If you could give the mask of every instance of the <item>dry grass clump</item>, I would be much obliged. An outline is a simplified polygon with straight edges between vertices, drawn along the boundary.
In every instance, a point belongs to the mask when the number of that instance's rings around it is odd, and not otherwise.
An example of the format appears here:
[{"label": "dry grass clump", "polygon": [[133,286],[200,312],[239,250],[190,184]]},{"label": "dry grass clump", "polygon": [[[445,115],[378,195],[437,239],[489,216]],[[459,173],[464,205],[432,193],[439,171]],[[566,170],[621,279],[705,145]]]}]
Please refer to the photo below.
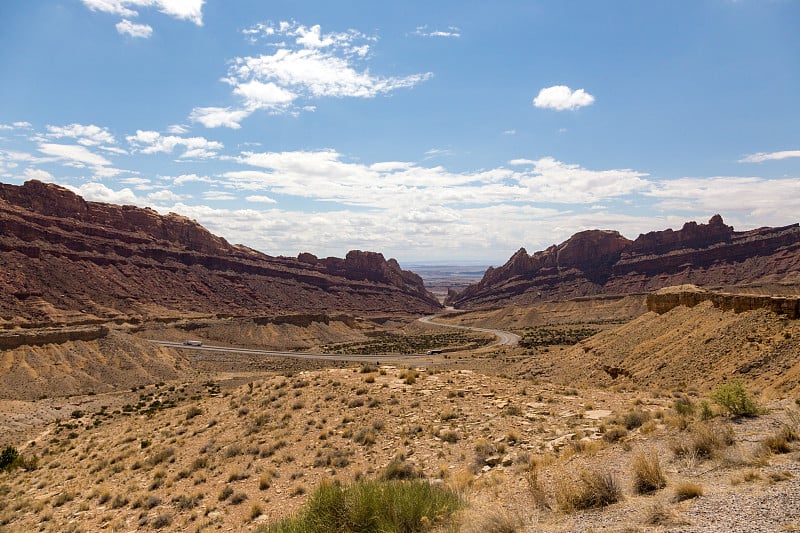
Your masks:
[{"label": "dry grass clump", "polygon": [[705,459],[710,459],[723,450],[735,443],[735,436],[732,428],[726,425],[702,423],[697,423],[692,426],[689,435],[674,443],[672,448],[675,455],[679,457],[695,457]]},{"label": "dry grass clump", "polygon": [[499,509],[486,513],[482,513],[480,517],[474,520],[469,520],[469,524],[466,528],[461,529],[462,533],[520,533],[525,531],[523,519],[517,514],[503,509]]},{"label": "dry grass clump", "polygon": [[674,501],[678,502],[702,496],[704,492],[701,485],[686,481],[684,481],[675,486]]},{"label": "dry grass clump", "polygon": [[607,428],[603,434],[603,438],[606,442],[613,443],[618,441],[627,436],[628,432],[626,428],[622,426],[614,426]]},{"label": "dry grass clump", "polygon": [[686,525],[688,522],[680,517],[671,509],[662,503],[659,502],[653,505],[648,511],[644,522],[648,525],[655,526],[673,526]]},{"label": "dry grass clump", "polygon": [[646,454],[642,451],[634,459],[632,464],[634,476],[634,491],[639,494],[645,494],[654,492],[665,487],[667,483],[666,476],[661,466],[658,456],[654,453]]},{"label": "dry grass clump", "polygon": [[415,479],[423,477],[423,472],[411,463],[405,460],[405,458],[402,454],[395,457],[386,467],[381,477],[384,480],[406,480]]},{"label": "dry grass clump", "polygon": [[622,489],[612,473],[595,469],[582,471],[577,482],[562,478],[557,484],[555,495],[558,505],[565,511],[570,512],[579,510],[604,507],[617,502],[622,498]]}]

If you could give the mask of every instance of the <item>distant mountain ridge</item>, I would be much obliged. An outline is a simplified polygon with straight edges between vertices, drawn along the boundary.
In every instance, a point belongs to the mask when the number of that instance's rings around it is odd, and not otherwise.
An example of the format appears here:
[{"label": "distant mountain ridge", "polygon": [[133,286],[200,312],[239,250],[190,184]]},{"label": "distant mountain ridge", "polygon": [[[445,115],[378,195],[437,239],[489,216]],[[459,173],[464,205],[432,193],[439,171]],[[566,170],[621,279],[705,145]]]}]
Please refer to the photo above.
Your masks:
[{"label": "distant mountain ridge", "polygon": [[378,253],[353,250],[344,258],[318,258],[306,252],[295,258],[269,256],[248,248],[228,243],[188,218],[173,214],[163,216],[150,209],[86,201],[66,188],[33,180],[19,186],[0,183],[0,327],[93,323],[108,321],[142,321],[188,315],[243,316],[263,316],[278,313],[344,311],[368,313],[428,313],[441,307],[438,300],[425,289],[421,278]]},{"label": "distant mountain ridge", "polygon": [[481,281],[460,292],[448,295],[446,304],[461,308],[529,304],[539,300],[560,299],[600,294],[626,294],[647,292],[671,285],[694,284],[700,286],[732,286],[763,283],[770,284],[800,284],[800,228],[798,224],[740,232],[725,224],[720,215],[714,215],[706,225],[688,221],[679,231],[670,229],[643,234],[633,241],[615,231],[605,230],[590,230],[579,232],[566,241],[530,255],[523,247],[501,267],[488,269]]}]

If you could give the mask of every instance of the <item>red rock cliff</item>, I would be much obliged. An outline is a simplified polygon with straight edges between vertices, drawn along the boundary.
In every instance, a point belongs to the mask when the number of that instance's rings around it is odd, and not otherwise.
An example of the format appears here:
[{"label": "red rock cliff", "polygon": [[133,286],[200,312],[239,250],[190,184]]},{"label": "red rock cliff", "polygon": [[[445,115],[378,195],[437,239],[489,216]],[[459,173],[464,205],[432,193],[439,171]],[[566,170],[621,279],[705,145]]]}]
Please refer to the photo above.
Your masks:
[{"label": "red rock cliff", "polygon": [[271,313],[344,311],[369,312],[428,313],[440,307],[436,299],[424,289],[420,277],[401,269],[395,260],[386,261],[380,253],[351,251],[345,259],[330,258],[318,261],[311,253],[296,258],[272,257],[241,246],[232,245],[191,220],[175,214],[162,216],[152,210],[86,201],[65,188],[30,180],[21,186],[0,184],[0,326],[100,322],[107,320],[141,320],[186,315],[263,315]]}]

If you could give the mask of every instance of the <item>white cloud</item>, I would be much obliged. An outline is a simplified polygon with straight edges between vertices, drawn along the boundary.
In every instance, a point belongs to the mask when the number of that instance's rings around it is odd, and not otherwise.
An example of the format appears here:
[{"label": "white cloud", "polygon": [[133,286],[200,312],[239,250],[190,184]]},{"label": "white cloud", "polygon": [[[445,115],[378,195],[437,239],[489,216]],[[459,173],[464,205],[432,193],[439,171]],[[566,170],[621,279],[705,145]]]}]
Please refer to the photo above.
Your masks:
[{"label": "white cloud", "polygon": [[173,125],[171,125],[167,128],[167,132],[173,134],[177,135],[181,135],[186,133],[188,132],[188,128],[183,125],[177,124]]},{"label": "white cloud", "polygon": [[98,11],[130,18],[138,16],[138,8],[155,7],[161,12],[167,15],[180,20],[188,20],[199,26],[203,25],[202,14],[202,8],[205,0],[82,0],[84,4],[93,11]]},{"label": "white cloud", "polygon": [[65,159],[74,162],[99,167],[111,165],[110,161],[102,156],[89,151],[85,146],[77,145],[68,145],[49,143],[41,143],[38,148],[40,152],[54,157],[58,159]]},{"label": "white cloud", "polygon": [[445,30],[429,30],[427,24],[422,26],[418,26],[413,33],[413,35],[423,37],[434,37],[457,38],[461,37],[461,29],[455,26],[450,26]]},{"label": "white cloud", "polygon": [[204,199],[212,201],[226,201],[235,200],[236,196],[231,193],[223,191],[213,190],[205,191],[202,195]]},{"label": "white cloud", "polygon": [[533,165],[537,162],[536,161],[529,159],[513,159],[508,162],[509,165],[516,166],[526,166]]},{"label": "white cloud", "polygon": [[281,22],[277,26],[260,24],[243,31],[253,41],[263,38],[275,49],[274,53],[234,58],[224,81],[232,87],[232,94],[240,99],[240,105],[231,107],[197,107],[192,110],[189,119],[209,127],[240,128],[240,122],[258,110],[266,110],[272,113],[297,113],[301,110],[315,110],[309,100],[326,97],[371,98],[405,88],[410,88],[430,78],[431,72],[400,77],[374,75],[365,65],[371,47],[364,43],[376,40],[357,31],[323,33],[319,25],[308,27],[292,22]]},{"label": "white cloud", "polygon": [[[116,140],[106,127],[101,127],[94,125],[83,125],[75,123],[64,126],[60,126],[46,125],[48,133],[45,135],[50,138],[75,138],[80,145],[87,146],[97,146],[103,144],[116,144]],[[114,149],[102,148],[111,151]]]},{"label": "white cloud", "polygon": [[184,152],[178,157],[183,158],[190,158],[203,159],[216,156],[218,151],[223,148],[223,144],[216,141],[210,141],[202,137],[191,137],[187,138],[176,136],[162,136],[159,132],[151,131],[137,130],[135,135],[127,136],[126,140],[139,151],[145,154],[164,153],[171,153],[176,147],[183,146]]},{"label": "white cloud", "polygon": [[146,24],[136,24],[126,19],[124,19],[115,25],[118,33],[128,35],[134,38],[150,38],[153,32],[153,28]]},{"label": "white cloud", "polygon": [[152,202],[175,202],[182,201],[188,197],[185,195],[180,195],[166,189],[164,189],[148,194],[147,199]]},{"label": "white cloud", "polygon": [[186,174],[171,178],[173,183],[180,186],[181,186],[187,183],[213,183],[212,179],[206,176],[199,176],[196,174]]},{"label": "white cloud", "polygon": [[238,109],[215,107],[198,107],[193,109],[189,117],[192,122],[198,122],[208,128],[227,127],[233,129],[238,129],[241,127],[240,122],[249,116],[253,110]]},{"label": "white cloud", "polygon": [[259,203],[274,204],[278,202],[271,197],[260,195],[252,195],[246,197],[245,200],[249,202]]},{"label": "white cloud", "polygon": [[409,162],[380,162],[369,165],[344,161],[341,155],[332,149],[314,152],[243,152],[237,161],[261,170],[228,171],[220,175],[222,185],[248,191],[267,191],[322,201],[400,211],[432,205],[476,205],[518,201],[585,204],[638,192],[647,187],[646,174],[627,169],[594,171],[548,158],[524,161],[532,168],[519,171],[499,168],[463,173],[450,172],[442,167],[424,167]]},{"label": "white cloud", "polygon": [[511,136],[516,135],[517,131],[513,129],[509,129],[502,132],[503,135],[506,135]]},{"label": "white cloud", "polygon": [[716,212],[739,213],[748,217],[779,225],[788,220],[796,221],[800,206],[800,178],[768,179],[757,177],[724,177],[683,178],[655,183],[645,195],[661,199],[656,206],[666,211],[679,212]]},{"label": "white cloud", "polygon": [[538,95],[533,101],[533,105],[540,108],[552,109],[560,111],[567,110],[573,110],[590,105],[594,103],[594,97],[583,89],[579,89],[574,91],[567,86],[559,85],[541,89]]},{"label": "white cloud", "polygon": [[29,180],[33,179],[45,182],[51,182],[55,181],[55,177],[50,173],[44,170],[39,169],[27,168],[24,172],[25,179]]},{"label": "white cloud", "polygon": [[767,153],[761,152],[749,155],[739,160],[740,163],[758,163],[773,160],[780,160],[790,158],[800,157],[800,150],[790,150],[788,151],[782,151]]},{"label": "white cloud", "polygon": [[28,122],[18,121],[11,124],[0,124],[0,131],[8,131],[16,129],[29,129],[33,126]]},{"label": "white cloud", "polygon": [[77,187],[68,185],[65,186],[88,201],[92,201],[118,204],[129,205],[145,205],[145,202],[139,198],[129,189],[125,188],[119,191],[114,190],[101,183],[94,182],[81,185]]}]

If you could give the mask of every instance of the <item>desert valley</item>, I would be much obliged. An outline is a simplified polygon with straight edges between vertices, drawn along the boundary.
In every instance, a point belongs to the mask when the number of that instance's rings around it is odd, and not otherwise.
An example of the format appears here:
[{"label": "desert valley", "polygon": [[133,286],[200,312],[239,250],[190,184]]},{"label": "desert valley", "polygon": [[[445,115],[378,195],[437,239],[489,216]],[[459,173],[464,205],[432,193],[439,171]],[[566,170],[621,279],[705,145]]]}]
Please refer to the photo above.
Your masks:
[{"label": "desert valley", "polygon": [[269,256],[215,236],[188,218],[130,206],[90,202],[59,186],[29,180],[23,186],[0,184],[0,531],[422,531],[491,533],[541,531],[800,531],[800,228],[797,224],[739,232],[715,215],[708,222],[649,232],[631,240],[612,230],[588,230],[532,255],[522,248],[503,265],[482,273],[463,268],[451,278],[432,267],[426,280],[376,251],[351,251],[343,258]]}]

